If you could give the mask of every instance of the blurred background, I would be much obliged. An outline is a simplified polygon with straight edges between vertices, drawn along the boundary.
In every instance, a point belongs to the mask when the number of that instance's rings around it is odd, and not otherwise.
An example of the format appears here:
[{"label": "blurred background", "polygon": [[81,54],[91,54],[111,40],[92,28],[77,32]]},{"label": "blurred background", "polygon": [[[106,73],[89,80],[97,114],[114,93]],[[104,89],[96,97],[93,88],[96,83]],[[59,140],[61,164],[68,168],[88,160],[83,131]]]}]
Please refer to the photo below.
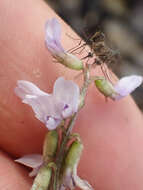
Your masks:
[{"label": "blurred background", "polygon": [[[143,75],[143,0],[44,0],[58,13],[56,14],[60,15],[84,40],[87,33],[89,37],[90,36],[99,30],[103,31],[108,42],[113,49],[119,51],[121,56],[120,61],[117,61],[117,63],[111,66],[113,71],[115,72],[118,77],[122,77],[122,76],[134,74]],[[140,108],[143,112],[143,85],[137,89],[132,95]]]}]

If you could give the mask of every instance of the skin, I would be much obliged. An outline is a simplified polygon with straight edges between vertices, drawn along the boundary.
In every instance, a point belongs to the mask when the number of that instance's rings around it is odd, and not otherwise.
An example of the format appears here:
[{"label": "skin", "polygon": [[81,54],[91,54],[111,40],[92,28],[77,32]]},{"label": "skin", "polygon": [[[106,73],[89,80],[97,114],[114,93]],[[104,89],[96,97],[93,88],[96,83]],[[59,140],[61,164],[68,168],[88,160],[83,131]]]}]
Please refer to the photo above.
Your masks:
[{"label": "skin", "polygon": [[[57,63],[52,63],[52,57],[45,47],[44,42],[44,27],[46,20],[54,17],[59,18],[42,0],[17,0],[13,1],[9,0],[0,0],[0,21],[1,25],[0,34],[0,65],[1,63],[0,75],[0,146],[2,150],[0,154],[0,189],[4,189],[9,190],[13,189],[18,190],[29,190],[32,183],[32,179],[28,177],[28,169],[14,162],[13,159],[27,154],[42,152],[42,143],[47,129],[42,123],[35,118],[31,108],[28,105],[22,104],[20,99],[14,94],[14,90],[17,80],[27,80],[33,82],[43,90],[48,92],[52,92],[52,87],[57,77],[63,76],[67,79],[76,76],[77,72],[68,69]],[[103,96],[98,92],[94,86],[91,86],[86,99],[86,104],[84,108],[80,113],[76,122],[75,131],[80,133],[85,147],[81,160],[79,168],[79,175],[88,180],[96,190],[122,190],[126,189],[135,190],[139,190],[143,189],[143,151],[142,147],[143,143],[143,129],[142,125],[143,119],[142,115],[131,98],[127,97],[118,102],[110,101],[106,102]],[[71,40],[65,33],[77,38],[76,34],[60,19],[62,26],[62,40],[64,48],[68,49],[75,46],[75,41]]]}]

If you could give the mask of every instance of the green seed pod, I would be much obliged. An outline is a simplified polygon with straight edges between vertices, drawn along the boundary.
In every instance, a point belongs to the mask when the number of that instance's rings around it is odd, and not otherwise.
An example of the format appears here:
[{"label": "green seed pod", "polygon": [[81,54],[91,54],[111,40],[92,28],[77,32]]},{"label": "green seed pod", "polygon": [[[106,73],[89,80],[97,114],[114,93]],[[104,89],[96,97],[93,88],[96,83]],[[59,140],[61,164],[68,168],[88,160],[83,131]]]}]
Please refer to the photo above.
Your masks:
[{"label": "green seed pod", "polygon": [[116,94],[116,93],[113,86],[110,82],[103,78],[101,79],[99,79],[95,80],[95,84],[98,90],[106,97],[110,97],[111,98],[115,96]]},{"label": "green seed pod", "polygon": [[76,164],[77,166],[80,159],[81,154],[83,149],[83,144],[77,140],[75,140],[70,146],[67,154],[65,159],[65,163],[64,167],[65,169],[69,169],[70,167],[71,171],[75,166]]},{"label": "green seed pod", "polygon": [[37,176],[35,177],[34,182],[32,186],[31,190],[47,190],[50,183],[52,172],[52,168],[51,168],[47,166],[42,166],[44,167],[41,167],[39,171]]},{"label": "green seed pod", "polygon": [[76,70],[82,70],[83,69],[83,65],[82,61],[75,56],[71,54],[67,53],[63,53],[65,54],[61,54],[61,56],[57,56],[55,57],[57,60],[58,61],[65,66],[71,69]]},{"label": "green seed pod", "polygon": [[49,131],[46,135],[43,148],[43,157],[44,163],[51,161],[54,157],[56,153],[58,144],[58,134],[56,130],[51,130],[53,131]]},{"label": "green seed pod", "polygon": [[80,141],[77,140],[73,142],[69,148],[68,152],[65,158],[64,166],[63,167],[63,171],[61,177],[60,185],[60,189],[68,189],[72,190],[78,187],[83,190],[93,190],[92,186],[86,181],[80,178],[77,174],[77,168],[80,158],[83,148],[83,146]]}]

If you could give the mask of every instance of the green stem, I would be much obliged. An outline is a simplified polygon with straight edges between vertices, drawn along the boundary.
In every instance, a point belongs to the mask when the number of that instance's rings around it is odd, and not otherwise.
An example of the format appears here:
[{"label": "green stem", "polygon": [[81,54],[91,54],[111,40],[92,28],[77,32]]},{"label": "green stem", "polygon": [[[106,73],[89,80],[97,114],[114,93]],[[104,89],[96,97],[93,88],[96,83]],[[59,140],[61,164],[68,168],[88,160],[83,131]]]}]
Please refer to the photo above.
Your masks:
[{"label": "green stem", "polygon": [[62,165],[64,157],[65,149],[67,143],[71,132],[73,128],[77,115],[77,113],[75,113],[72,117],[69,123],[68,127],[66,131],[66,134],[64,136],[59,152],[57,156],[56,165],[57,163],[57,169],[54,179],[54,188],[52,189],[57,190],[58,188],[58,183],[57,183],[59,178],[60,172]]},{"label": "green stem", "polygon": [[[72,130],[74,126],[76,118],[77,118],[78,113],[83,106],[84,105],[80,106],[78,112],[74,113],[70,120],[68,126],[66,130],[66,132],[63,136],[63,140],[61,144],[59,152],[57,156],[56,162],[57,168],[54,178],[53,190],[59,190],[59,184],[58,179],[59,181],[60,173],[61,169],[64,158],[65,152],[65,148],[70,136]],[[81,91],[80,95],[81,95],[83,101],[84,101],[88,87],[90,83],[89,76],[89,71],[87,67],[83,72],[84,72],[84,83],[82,88]]]}]

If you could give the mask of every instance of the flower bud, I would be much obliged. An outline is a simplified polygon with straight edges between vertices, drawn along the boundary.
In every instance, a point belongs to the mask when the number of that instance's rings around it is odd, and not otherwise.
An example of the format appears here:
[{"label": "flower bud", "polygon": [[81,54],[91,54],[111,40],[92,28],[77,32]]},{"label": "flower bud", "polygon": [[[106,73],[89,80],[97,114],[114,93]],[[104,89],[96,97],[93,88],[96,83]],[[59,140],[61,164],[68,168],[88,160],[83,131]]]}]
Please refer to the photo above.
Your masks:
[{"label": "flower bud", "polygon": [[32,186],[31,190],[47,190],[50,183],[50,181],[52,173],[52,168],[51,168],[47,166],[42,166],[39,171],[37,176],[35,177],[34,182]]},{"label": "flower bud", "polygon": [[103,78],[102,78],[95,80],[95,84],[98,90],[106,97],[114,98],[112,97],[116,96],[117,93],[115,91],[113,86],[110,82]]},{"label": "flower bud", "polygon": [[51,130],[53,131],[49,131],[46,135],[43,148],[43,159],[45,163],[50,161],[52,160],[56,153],[58,142],[58,134],[56,130]]},{"label": "flower bud", "polygon": [[58,61],[65,66],[71,69],[76,70],[82,70],[83,69],[83,65],[82,61],[75,56],[71,54],[65,52],[63,53],[62,53],[55,57],[57,60]]}]

